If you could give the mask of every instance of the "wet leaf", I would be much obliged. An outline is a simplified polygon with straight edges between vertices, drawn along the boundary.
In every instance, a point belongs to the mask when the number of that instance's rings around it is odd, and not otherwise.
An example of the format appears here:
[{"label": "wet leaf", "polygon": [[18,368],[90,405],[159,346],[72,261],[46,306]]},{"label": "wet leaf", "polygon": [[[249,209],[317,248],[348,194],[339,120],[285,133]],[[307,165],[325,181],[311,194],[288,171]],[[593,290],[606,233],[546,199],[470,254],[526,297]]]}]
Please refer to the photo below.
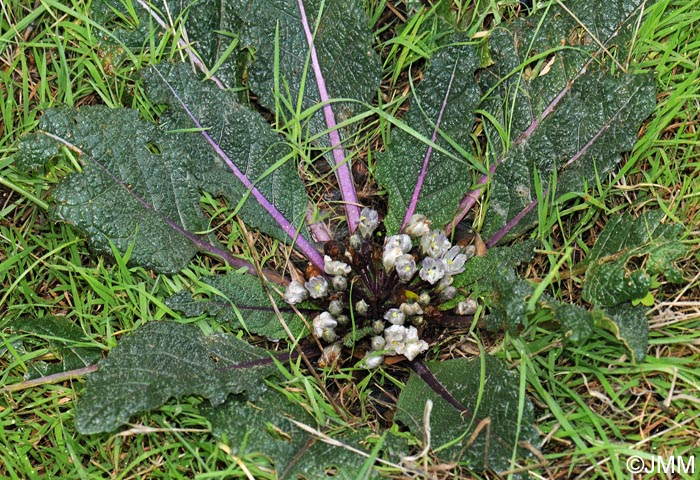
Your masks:
[{"label": "wet leaf", "polygon": [[[329,478],[347,480],[358,478],[357,474],[366,462],[367,458],[341,447],[327,444],[295,425],[292,420],[302,423],[314,429],[318,429],[312,417],[297,403],[291,401],[278,391],[271,389],[258,399],[251,401],[239,395],[231,396],[224,404],[214,407],[202,407],[202,413],[211,422],[213,434],[219,437],[226,437],[234,455],[240,455],[259,452],[268,457],[275,466],[280,479],[293,479],[300,478],[316,479]],[[368,437],[370,432],[361,430],[357,432],[338,432],[328,435],[335,440],[364,451],[361,441]],[[378,474],[370,469],[366,479],[380,478]]]},{"label": "wet leaf", "polygon": [[[240,273],[231,273],[202,279],[212,289],[203,289],[194,295],[187,291],[178,292],[167,300],[168,306],[191,317],[207,314],[214,317],[219,321],[232,322],[234,327],[246,329],[249,333],[275,339],[287,338],[287,334],[281,324],[259,279]],[[302,321],[288,306],[282,297],[271,291],[272,295],[288,326],[295,336],[309,334]]]},{"label": "wet leaf", "polygon": [[424,439],[424,412],[428,398],[434,403],[430,418],[431,436],[431,446],[439,458],[447,462],[462,462],[472,469],[480,471],[491,469],[498,472],[512,469],[511,459],[528,457],[530,452],[518,445],[536,442],[539,436],[534,426],[534,411],[530,402],[520,397],[518,376],[507,370],[502,361],[489,356],[468,360],[464,358],[425,364],[445,388],[466,410],[461,411],[437,393],[424,381],[413,372],[399,399],[395,421],[405,425],[420,439]]},{"label": "wet leaf", "polygon": [[119,344],[100,365],[97,372],[88,376],[87,389],[81,396],[76,407],[76,418],[78,429],[82,434],[108,432],[127,422],[133,414],[158,407],[170,398],[196,394],[209,399],[213,405],[221,405],[229,393],[245,394],[253,398],[265,392],[267,386],[260,380],[277,372],[267,351],[254,347],[232,335],[224,334],[204,335],[196,326],[169,322],[159,322],[153,321],[136,330],[121,340]]},{"label": "wet leaf", "polygon": [[38,360],[29,363],[29,369],[25,377],[25,381],[45,376],[85,367],[97,363],[102,357],[102,349],[92,346],[88,346],[89,342],[83,330],[67,318],[50,316],[37,318],[26,318],[12,322],[11,326],[14,330],[28,333],[46,340],[57,350],[60,361],[56,363]]},{"label": "wet leaf", "polygon": [[[471,125],[474,119],[474,112],[480,102],[480,92],[474,81],[474,72],[479,66],[479,61],[473,47],[469,45],[459,45],[444,48],[431,58],[423,80],[418,85],[411,101],[411,107],[404,120],[410,131],[398,128],[393,130],[386,154],[377,154],[377,180],[388,189],[389,197],[389,210],[384,221],[389,233],[395,233],[402,227],[409,208],[430,218],[436,226],[444,225],[451,220],[457,210],[459,201],[472,185],[472,168],[467,157],[471,152]],[[443,150],[439,151],[426,144],[425,139],[430,139]]]}]

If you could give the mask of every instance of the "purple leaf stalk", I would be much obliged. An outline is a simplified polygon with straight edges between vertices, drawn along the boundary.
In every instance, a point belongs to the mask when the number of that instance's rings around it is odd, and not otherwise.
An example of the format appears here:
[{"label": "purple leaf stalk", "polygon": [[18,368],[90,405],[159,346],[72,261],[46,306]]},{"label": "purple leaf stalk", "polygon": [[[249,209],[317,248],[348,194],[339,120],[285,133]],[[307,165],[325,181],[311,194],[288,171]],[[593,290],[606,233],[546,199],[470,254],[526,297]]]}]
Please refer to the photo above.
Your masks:
[{"label": "purple leaf stalk", "polygon": [[443,114],[451,91],[452,85],[455,75],[458,62],[456,61],[452,71],[438,116],[435,125],[431,139],[431,144],[427,148],[420,174],[419,175],[402,224],[401,230],[404,229],[415,212],[419,197],[425,178],[433,149],[432,146],[436,141]]},{"label": "purple leaf stalk", "polygon": [[209,134],[175,90],[170,84],[160,73],[157,69],[154,69],[191,120],[200,131],[201,134],[220,158],[222,158],[229,168],[255,199],[280,226],[287,235],[295,241],[296,246],[313,264],[322,269],[324,264],[323,257],[310,242],[300,235],[295,225],[291,224],[284,216],[252,183],[243,172],[240,171],[230,158]]},{"label": "purple leaf stalk", "polygon": [[325,81],[316,52],[313,36],[304,7],[303,0],[297,0],[302,24],[309,47],[312,67],[318,88],[320,100],[323,104],[323,113],[329,132],[329,138],[336,167],[336,174],[344,203],[348,225],[351,233],[355,231],[360,219],[360,213],[359,204],[351,172],[349,166],[349,162],[341,145],[341,141],[333,111],[329,102],[330,98],[327,90]]}]

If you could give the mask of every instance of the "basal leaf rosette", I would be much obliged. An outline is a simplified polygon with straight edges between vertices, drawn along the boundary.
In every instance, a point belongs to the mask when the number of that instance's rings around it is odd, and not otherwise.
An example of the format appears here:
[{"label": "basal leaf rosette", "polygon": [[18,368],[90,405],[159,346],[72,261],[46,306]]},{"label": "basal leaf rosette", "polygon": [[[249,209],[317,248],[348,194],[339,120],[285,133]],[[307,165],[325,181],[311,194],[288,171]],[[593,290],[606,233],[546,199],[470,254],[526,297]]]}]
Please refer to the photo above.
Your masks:
[{"label": "basal leaf rosette", "polygon": [[426,325],[444,315],[466,316],[474,313],[476,304],[469,300],[459,301],[446,313],[440,305],[456,299],[457,290],[453,285],[453,276],[464,271],[465,262],[476,253],[473,246],[453,245],[442,230],[431,229],[431,223],[424,215],[416,214],[411,217],[402,233],[385,237],[377,234],[380,224],[378,212],[366,207],[361,212],[358,228],[345,242],[331,241],[324,246],[324,270],[308,269],[306,282],[293,281],[286,287],[285,300],[290,304],[296,304],[308,299],[320,308],[320,313],[312,319],[313,333],[325,346],[320,360],[322,364],[332,363],[340,354],[343,347],[355,348],[361,344],[366,353],[363,364],[368,368],[375,368],[382,364],[387,356],[402,356],[412,361],[430,347],[420,336]]}]

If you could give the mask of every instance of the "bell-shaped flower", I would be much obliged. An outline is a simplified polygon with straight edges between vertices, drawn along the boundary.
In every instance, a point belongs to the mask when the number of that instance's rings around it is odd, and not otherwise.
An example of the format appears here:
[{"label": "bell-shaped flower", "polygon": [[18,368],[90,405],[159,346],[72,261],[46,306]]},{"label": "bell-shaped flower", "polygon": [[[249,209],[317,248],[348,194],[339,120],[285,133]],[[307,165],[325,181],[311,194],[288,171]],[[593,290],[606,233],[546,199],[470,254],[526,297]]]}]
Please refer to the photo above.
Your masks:
[{"label": "bell-shaped flower", "polygon": [[313,321],[314,332],[315,332],[317,336],[322,337],[324,331],[329,329],[333,330],[337,326],[337,322],[329,312],[323,312],[315,317]]},{"label": "bell-shaped flower", "polygon": [[286,302],[293,305],[299,303],[308,297],[309,293],[305,287],[305,286],[298,282],[293,281],[288,284],[285,290],[284,297]]},{"label": "bell-shaped flower", "polygon": [[312,298],[316,299],[324,297],[328,294],[328,282],[324,276],[318,275],[320,276],[315,276],[310,279],[304,284],[309,293]]},{"label": "bell-shaped flower", "polygon": [[343,276],[349,274],[351,270],[350,266],[344,262],[332,260],[331,256],[325,255],[324,258],[324,270],[326,274],[337,276]]},{"label": "bell-shaped flower", "polygon": [[374,369],[378,367],[382,364],[384,360],[384,355],[368,354],[364,358],[365,366],[369,369]]},{"label": "bell-shaped flower", "polygon": [[414,277],[417,270],[416,264],[414,259],[412,255],[407,254],[403,254],[396,258],[394,267],[401,282],[405,283],[409,282]]},{"label": "bell-shaped flower", "polygon": [[417,329],[412,326],[407,329],[403,352],[401,352],[407,359],[411,361],[421,353],[425,352],[429,347],[428,343],[418,338]]},{"label": "bell-shaped flower", "polygon": [[404,229],[405,233],[414,238],[418,238],[428,234],[430,231],[431,222],[427,220],[426,216],[421,214],[415,214],[411,216]]},{"label": "bell-shaped flower", "polygon": [[403,253],[407,253],[411,250],[412,246],[411,238],[405,234],[400,234],[387,237],[385,244],[385,249],[395,247],[399,247]]},{"label": "bell-shaped flower", "polygon": [[399,246],[385,246],[382,259],[385,271],[389,272],[394,269],[397,259],[403,255],[404,253]]},{"label": "bell-shaped flower", "polygon": [[366,207],[361,210],[359,222],[357,227],[360,234],[364,239],[369,239],[372,235],[379,224],[378,212]]},{"label": "bell-shaped flower", "polygon": [[467,259],[467,255],[460,253],[461,249],[459,246],[453,246],[445,253],[442,259],[445,266],[445,270],[447,274],[452,275],[462,273],[465,269],[464,265]]},{"label": "bell-shaped flower", "polygon": [[393,325],[403,325],[405,321],[405,315],[400,309],[392,308],[385,312],[384,319]]},{"label": "bell-shaped flower", "polygon": [[384,330],[384,336],[386,343],[385,349],[392,351],[389,355],[399,354],[403,352],[405,348],[406,333],[407,329],[401,325],[392,325]]},{"label": "bell-shaped flower", "polygon": [[433,258],[440,258],[451,248],[451,244],[444,233],[439,230],[432,230],[429,234],[422,237],[420,244],[422,252],[427,255]]},{"label": "bell-shaped flower", "polygon": [[437,282],[445,275],[444,266],[441,260],[437,260],[431,257],[424,258],[422,263],[422,267],[419,273],[420,277],[421,278],[431,284],[435,284]]},{"label": "bell-shaped flower", "polygon": [[347,278],[344,276],[339,275],[333,277],[332,282],[333,288],[338,291],[342,291],[346,289],[347,287]]}]

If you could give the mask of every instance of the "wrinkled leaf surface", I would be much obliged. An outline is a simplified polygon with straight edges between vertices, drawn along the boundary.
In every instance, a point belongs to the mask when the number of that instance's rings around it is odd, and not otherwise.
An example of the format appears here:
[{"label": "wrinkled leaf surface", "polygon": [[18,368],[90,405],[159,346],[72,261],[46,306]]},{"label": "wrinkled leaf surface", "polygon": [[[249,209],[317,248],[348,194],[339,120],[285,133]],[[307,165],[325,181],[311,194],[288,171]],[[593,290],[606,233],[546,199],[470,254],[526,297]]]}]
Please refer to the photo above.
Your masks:
[{"label": "wrinkled leaf surface", "polygon": [[87,389],[79,399],[76,412],[78,430],[84,434],[112,431],[120,425],[127,422],[133,414],[158,407],[170,398],[193,394],[202,395],[214,405],[222,404],[229,393],[240,394],[244,392],[252,397],[262,394],[267,389],[262,379],[275,373],[277,368],[269,361],[270,357],[267,351],[257,348],[234,336],[225,334],[204,335],[196,326],[169,322],[159,322],[153,321],[138,329],[120,341],[119,345],[112,350],[108,358],[100,364],[97,372],[88,376]]},{"label": "wrinkled leaf surface", "polygon": [[[287,399],[279,392],[272,389],[256,400],[252,401],[238,395],[232,396],[222,405],[202,408],[202,413],[211,422],[213,433],[219,437],[225,434],[234,455],[259,452],[269,458],[275,466],[280,479],[291,479],[302,478],[317,479],[326,478],[354,480],[358,471],[364,464],[367,458],[340,447],[330,445],[319,440],[292,423],[290,419],[318,429],[312,417],[298,404]],[[359,443],[367,432],[360,431],[353,434],[331,434],[330,437],[361,450],[366,450]],[[380,478],[376,473],[370,473],[367,478]]]},{"label": "wrinkled leaf surface", "polygon": [[[206,314],[213,316],[219,321],[232,322],[234,327],[245,328],[249,333],[263,336],[273,339],[287,338],[287,334],[282,326],[271,305],[269,299],[258,278],[245,274],[232,273],[203,279],[212,289],[194,295],[186,291],[179,292],[168,299],[167,304],[172,308],[182,312],[191,317]],[[308,332],[296,313],[289,309],[283,298],[271,291],[271,293],[285,321],[295,337]]]},{"label": "wrinkled leaf surface", "polygon": [[378,156],[377,179],[389,192],[389,209],[384,221],[389,233],[396,233],[400,228],[425,164],[426,168],[415,212],[426,215],[437,226],[446,224],[454,215],[460,200],[472,185],[471,167],[467,159],[449,143],[454,143],[467,152],[471,152],[470,136],[474,113],[480,101],[480,92],[474,80],[474,73],[480,64],[472,45],[448,46],[432,57],[429,66],[411,101],[411,107],[404,120],[411,129],[426,139],[431,139],[437,127],[438,133],[434,143],[443,148],[445,152],[433,149],[407,131],[397,128],[393,129],[387,152]]},{"label": "wrinkled leaf surface", "polygon": [[[529,456],[529,451],[517,446],[518,442],[529,442],[534,444],[539,436],[533,425],[535,416],[530,401],[524,400],[521,422],[518,421],[520,400],[517,375],[508,371],[502,362],[489,356],[469,360],[463,358],[426,364],[444,387],[465,407],[473,413],[474,418],[461,414],[457,409],[436,393],[413,372],[399,399],[395,420],[405,425],[421,440],[424,436],[424,411],[427,398],[433,401],[433,409],[430,419],[432,448],[443,461],[459,461],[476,470],[492,469],[496,471],[504,471],[512,468],[511,459],[517,449],[516,459]],[[462,439],[448,446],[455,439]]]}]

